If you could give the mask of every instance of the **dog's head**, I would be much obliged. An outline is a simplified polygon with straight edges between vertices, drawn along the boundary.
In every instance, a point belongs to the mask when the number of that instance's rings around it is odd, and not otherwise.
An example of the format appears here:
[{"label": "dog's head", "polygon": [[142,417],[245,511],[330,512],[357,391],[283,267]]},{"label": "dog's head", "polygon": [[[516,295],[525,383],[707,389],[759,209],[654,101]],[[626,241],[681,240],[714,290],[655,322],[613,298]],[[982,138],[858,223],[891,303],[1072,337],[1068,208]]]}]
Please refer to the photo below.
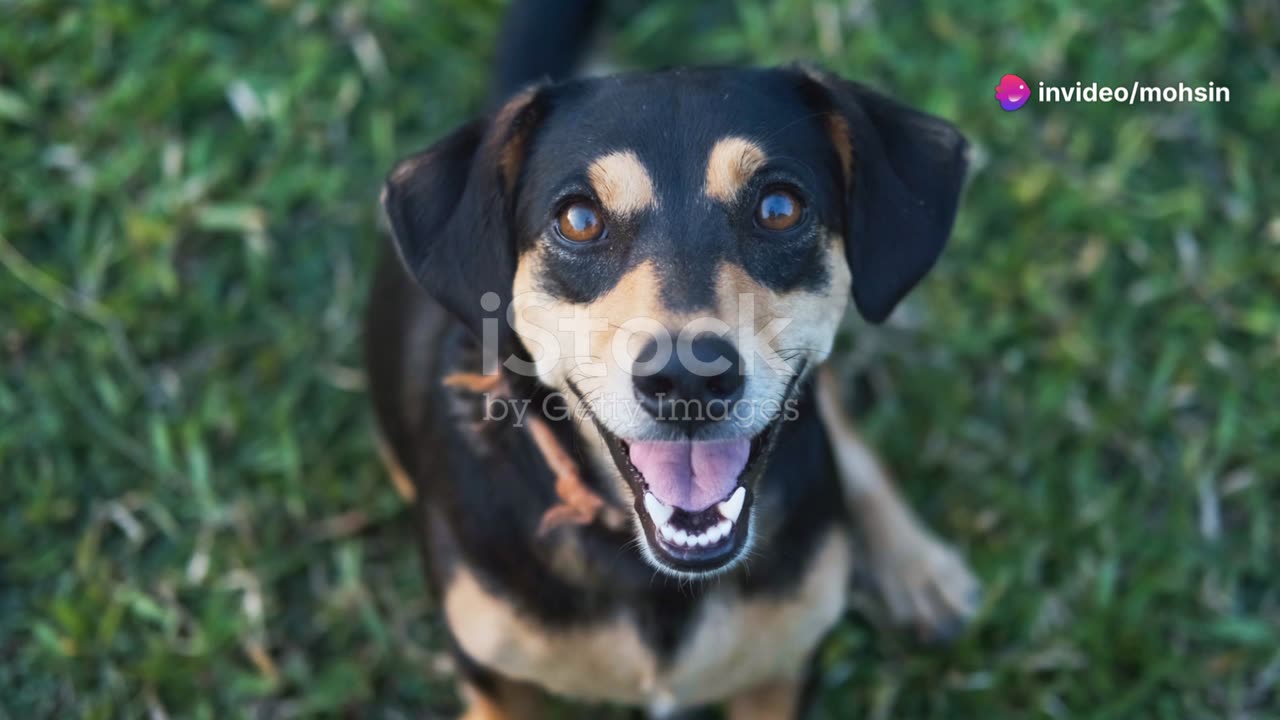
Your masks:
[{"label": "dog's head", "polygon": [[[658,568],[676,574],[701,574],[726,569],[745,553],[752,539],[753,490],[770,457],[779,424],[794,415],[797,386],[829,353],[850,294],[864,318],[879,323],[930,269],[950,232],[965,171],[964,140],[952,126],[848,81],[806,69],[685,70],[577,81],[527,90],[490,117],[472,123],[398,166],[388,181],[383,200],[402,259],[428,291],[505,357],[508,370],[533,375],[568,398],[597,469],[616,480],[617,496],[632,505],[644,555]],[[511,322],[504,329],[493,319],[501,306]]]}]

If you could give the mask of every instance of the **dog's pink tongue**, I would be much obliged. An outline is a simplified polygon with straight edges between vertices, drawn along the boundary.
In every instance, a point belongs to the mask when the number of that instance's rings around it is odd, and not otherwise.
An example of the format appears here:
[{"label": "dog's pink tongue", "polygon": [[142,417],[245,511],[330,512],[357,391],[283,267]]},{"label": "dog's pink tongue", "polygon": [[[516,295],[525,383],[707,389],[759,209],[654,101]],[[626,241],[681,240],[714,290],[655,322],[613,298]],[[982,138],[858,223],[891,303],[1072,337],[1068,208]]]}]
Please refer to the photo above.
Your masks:
[{"label": "dog's pink tongue", "polygon": [[665,504],[693,512],[701,511],[729,496],[736,486],[738,478],[747,463],[750,450],[749,440],[698,442],[681,441],[673,442],[634,442],[630,444],[630,460],[644,477],[651,492]]}]

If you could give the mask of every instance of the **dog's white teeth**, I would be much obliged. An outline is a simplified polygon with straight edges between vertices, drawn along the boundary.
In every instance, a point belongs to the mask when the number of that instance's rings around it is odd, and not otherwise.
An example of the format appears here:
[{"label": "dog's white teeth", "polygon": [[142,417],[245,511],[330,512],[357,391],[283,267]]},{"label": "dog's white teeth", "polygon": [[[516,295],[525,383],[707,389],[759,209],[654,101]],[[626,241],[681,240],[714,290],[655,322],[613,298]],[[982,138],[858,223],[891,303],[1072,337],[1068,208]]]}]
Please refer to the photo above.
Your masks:
[{"label": "dog's white teeth", "polygon": [[651,493],[645,493],[643,500],[645,508],[655,524],[661,526],[663,525],[670,519],[674,512],[673,508],[664,504]]},{"label": "dog's white teeth", "polygon": [[723,520],[707,531],[707,537],[709,537],[711,543],[717,542],[727,536],[732,526],[728,520]]},{"label": "dog's white teeth", "polygon": [[668,522],[674,516],[674,509],[664,504],[650,493],[646,493],[643,499],[646,510],[653,520],[658,534],[665,542],[685,548],[695,548],[712,546],[729,537],[733,530],[735,522],[740,515],[745,501],[746,488],[738,488],[727,500],[717,505],[718,512],[723,516],[719,522],[704,530],[699,534],[677,528]]},{"label": "dog's white teeth", "polygon": [[746,491],[744,487],[738,487],[728,500],[722,502],[717,505],[717,509],[723,517],[731,523],[736,522],[740,514],[744,504]]},{"label": "dog's white teeth", "polygon": [[658,531],[663,539],[673,544],[688,548],[707,547],[715,544],[729,536],[734,525],[727,520],[723,520],[700,534],[694,534],[681,529],[677,529],[668,524],[660,525]]},{"label": "dog's white teeth", "polygon": [[733,529],[733,522],[726,519],[721,521],[715,528],[715,530],[718,534],[720,538],[727,537]]}]

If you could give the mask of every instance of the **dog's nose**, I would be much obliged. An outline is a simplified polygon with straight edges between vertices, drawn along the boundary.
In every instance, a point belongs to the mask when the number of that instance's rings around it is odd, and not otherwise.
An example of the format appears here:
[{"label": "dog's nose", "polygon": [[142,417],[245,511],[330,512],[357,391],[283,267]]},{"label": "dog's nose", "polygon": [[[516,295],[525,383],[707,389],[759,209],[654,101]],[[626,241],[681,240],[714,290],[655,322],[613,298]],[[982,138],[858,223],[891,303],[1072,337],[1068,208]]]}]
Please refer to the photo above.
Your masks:
[{"label": "dog's nose", "polygon": [[[703,334],[691,341],[683,359],[677,348],[670,348],[670,356],[657,372],[641,372],[634,376],[633,383],[637,400],[650,415],[662,422],[696,424],[726,419],[743,392],[740,355],[730,342],[713,334]],[[636,359],[639,365],[653,362],[659,349],[657,342],[652,340],[641,349]]]}]

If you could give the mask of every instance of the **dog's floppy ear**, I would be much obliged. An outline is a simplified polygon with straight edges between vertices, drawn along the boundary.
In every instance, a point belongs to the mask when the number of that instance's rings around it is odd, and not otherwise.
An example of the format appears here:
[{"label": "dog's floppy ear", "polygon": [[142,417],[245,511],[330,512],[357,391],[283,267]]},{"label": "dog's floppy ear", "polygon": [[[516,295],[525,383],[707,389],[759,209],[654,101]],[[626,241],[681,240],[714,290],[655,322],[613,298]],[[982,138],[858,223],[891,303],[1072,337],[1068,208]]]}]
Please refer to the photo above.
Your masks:
[{"label": "dog's floppy ear", "polygon": [[829,131],[845,172],[845,251],[851,268],[853,297],[862,316],[875,324],[886,319],[900,300],[926,275],[942,251],[952,227],[967,170],[966,141],[954,125],[918,111],[860,85],[820,71],[802,69],[829,113]]},{"label": "dog's floppy ear", "polygon": [[486,293],[495,293],[503,309],[509,301],[515,269],[515,250],[511,223],[513,200],[525,148],[542,111],[539,88],[532,88],[517,95],[493,115],[466,124],[426,150],[401,161],[389,175],[382,193],[382,204],[391,228],[395,247],[405,267],[435,299],[479,336],[484,313],[496,311],[498,306],[481,302]]}]

